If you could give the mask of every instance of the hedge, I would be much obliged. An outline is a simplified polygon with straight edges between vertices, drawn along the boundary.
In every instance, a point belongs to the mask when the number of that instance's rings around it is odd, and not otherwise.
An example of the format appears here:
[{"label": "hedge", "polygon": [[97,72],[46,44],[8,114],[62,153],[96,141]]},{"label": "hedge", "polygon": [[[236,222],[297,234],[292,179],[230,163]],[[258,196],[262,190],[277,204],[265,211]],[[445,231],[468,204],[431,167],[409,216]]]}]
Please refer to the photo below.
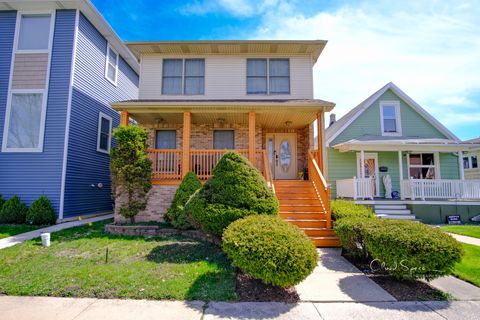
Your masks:
[{"label": "hedge", "polygon": [[267,185],[265,180],[258,170],[252,166],[250,162],[244,157],[238,153],[234,152],[227,152],[220,160],[214,169],[212,175],[202,188],[190,199],[186,205],[186,211],[192,221],[194,226],[201,228],[203,231],[219,237],[223,234],[224,229],[232,222],[247,215],[267,214],[268,215],[278,215],[279,207],[278,201],[272,191]]},{"label": "hedge", "polygon": [[362,205],[358,205],[350,201],[340,200],[336,200],[331,202],[331,207],[332,217],[337,220],[344,218],[362,217],[363,218],[374,218],[375,216],[371,208],[368,208]]},{"label": "hedge", "polygon": [[185,206],[187,202],[191,197],[194,193],[202,187],[201,181],[196,174],[192,172],[188,172],[183,179],[173,198],[172,203],[166,214],[166,220],[170,222],[175,228],[180,229],[188,229],[192,227],[191,223],[188,219],[187,214],[185,210]]},{"label": "hedge", "polygon": [[294,285],[302,281],[312,272],[316,265],[318,257],[316,249],[311,240],[297,227],[284,221],[277,216],[257,215],[237,220],[226,229],[223,235],[223,249],[235,266],[239,268],[245,273],[266,283],[286,287]]}]

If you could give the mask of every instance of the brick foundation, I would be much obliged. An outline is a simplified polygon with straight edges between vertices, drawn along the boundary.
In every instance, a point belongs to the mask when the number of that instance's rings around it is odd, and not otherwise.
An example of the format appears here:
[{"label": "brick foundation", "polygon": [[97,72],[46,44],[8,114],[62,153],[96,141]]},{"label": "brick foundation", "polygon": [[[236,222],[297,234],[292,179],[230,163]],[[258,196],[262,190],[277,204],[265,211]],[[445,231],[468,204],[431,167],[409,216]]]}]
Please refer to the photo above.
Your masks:
[{"label": "brick foundation", "polygon": [[[175,193],[179,185],[153,185],[148,195],[148,199],[147,208],[143,211],[138,214],[135,218],[135,222],[149,222],[147,221],[163,222],[165,214],[167,210],[170,206],[173,199]],[[126,196],[118,197],[115,202],[115,212],[114,219],[115,223],[126,223],[130,221],[119,214],[119,209],[121,205],[125,200]]]}]

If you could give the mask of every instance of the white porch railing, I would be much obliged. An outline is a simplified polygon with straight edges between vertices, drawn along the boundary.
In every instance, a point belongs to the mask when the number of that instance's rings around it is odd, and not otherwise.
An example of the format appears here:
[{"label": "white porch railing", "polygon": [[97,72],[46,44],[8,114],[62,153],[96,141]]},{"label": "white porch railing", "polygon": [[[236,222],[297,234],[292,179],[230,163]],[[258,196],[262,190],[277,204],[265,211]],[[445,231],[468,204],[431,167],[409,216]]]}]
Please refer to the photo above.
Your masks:
[{"label": "white porch railing", "polygon": [[455,180],[433,179],[411,179],[407,180],[402,180],[400,184],[401,199],[410,199],[412,200],[419,199],[423,200],[428,199],[480,199],[480,180]]},{"label": "white porch railing", "polygon": [[336,192],[338,198],[352,198],[355,200],[360,198],[364,198],[373,199],[375,195],[375,180],[372,178],[358,178],[354,177],[351,179],[344,179],[336,181]]}]

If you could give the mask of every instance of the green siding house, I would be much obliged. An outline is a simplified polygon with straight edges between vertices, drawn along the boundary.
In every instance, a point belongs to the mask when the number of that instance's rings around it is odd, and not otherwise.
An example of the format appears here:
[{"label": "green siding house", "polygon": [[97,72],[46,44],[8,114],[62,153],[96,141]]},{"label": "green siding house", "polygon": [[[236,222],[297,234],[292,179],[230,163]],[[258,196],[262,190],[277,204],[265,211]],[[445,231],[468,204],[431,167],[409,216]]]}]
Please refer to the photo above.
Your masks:
[{"label": "green siding house", "polygon": [[[328,177],[331,184],[333,198],[343,198],[355,200],[356,202],[375,206],[375,211],[379,217],[407,219],[420,219],[426,222],[437,223],[445,222],[446,216],[461,212],[462,220],[467,220],[472,216],[480,214],[480,180],[465,180],[463,160],[462,153],[477,149],[479,145],[473,142],[463,142],[394,84],[390,82],[372,95],[337,121],[332,121],[326,132],[326,144],[328,152],[327,163]],[[460,211],[457,206],[463,206]]]}]

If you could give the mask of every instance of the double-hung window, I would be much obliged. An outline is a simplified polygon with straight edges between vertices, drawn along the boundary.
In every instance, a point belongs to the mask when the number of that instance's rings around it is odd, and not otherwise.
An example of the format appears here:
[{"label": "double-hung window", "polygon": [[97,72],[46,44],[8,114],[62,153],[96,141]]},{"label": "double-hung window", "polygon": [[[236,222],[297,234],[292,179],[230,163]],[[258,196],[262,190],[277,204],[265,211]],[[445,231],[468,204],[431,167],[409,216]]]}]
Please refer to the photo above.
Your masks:
[{"label": "double-hung window", "polygon": [[464,169],[474,169],[478,168],[478,164],[477,157],[476,155],[464,155],[463,158],[463,163]]},{"label": "double-hung window", "polygon": [[289,59],[247,59],[247,94],[290,94],[290,68]]},{"label": "double-hung window", "polygon": [[162,84],[162,94],[167,95],[203,95],[205,90],[205,59],[163,59]]},{"label": "double-hung window", "polygon": [[382,135],[387,136],[401,136],[400,106],[399,101],[380,101],[381,125]]},{"label": "double-hung window", "polygon": [[112,118],[103,113],[100,112],[99,115],[98,127],[97,146],[97,151],[105,153],[109,153],[110,152],[111,142],[112,120]]},{"label": "double-hung window", "polygon": [[416,179],[436,179],[438,174],[436,166],[436,158],[434,153],[420,153],[418,154],[409,154],[409,177]]},{"label": "double-hung window", "polygon": [[107,48],[105,75],[106,79],[110,81],[112,84],[117,85],[118,75],[118,65],[119,55],[112,49],[110,45],[108,45]]}]

